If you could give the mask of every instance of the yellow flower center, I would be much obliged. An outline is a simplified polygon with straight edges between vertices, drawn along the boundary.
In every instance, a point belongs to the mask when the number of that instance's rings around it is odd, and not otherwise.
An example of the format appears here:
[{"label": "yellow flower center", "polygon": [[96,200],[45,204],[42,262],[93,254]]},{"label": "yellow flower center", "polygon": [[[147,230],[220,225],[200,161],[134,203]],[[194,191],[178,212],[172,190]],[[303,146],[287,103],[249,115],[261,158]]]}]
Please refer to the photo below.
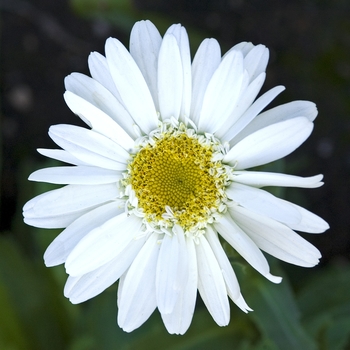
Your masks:
[{"label": "yellow flower center", "polygon": [[129,166],[130,184],[138,199],[138,207],[142,209],[148,222],[157,222],[167,220],[166,207],[170,208],[173,215],[172,219],[186,230],[196,227],[197,228],[204,227],[213,213],[217,211],[223,197],[224,177],[221,162],[212,162],[213,150],[210,144],[201,144],[196,137],[188,136],[185,132],[172,134],[173,133],[162,133],[162,137],[153,143],[149,143],[138,152]]}]

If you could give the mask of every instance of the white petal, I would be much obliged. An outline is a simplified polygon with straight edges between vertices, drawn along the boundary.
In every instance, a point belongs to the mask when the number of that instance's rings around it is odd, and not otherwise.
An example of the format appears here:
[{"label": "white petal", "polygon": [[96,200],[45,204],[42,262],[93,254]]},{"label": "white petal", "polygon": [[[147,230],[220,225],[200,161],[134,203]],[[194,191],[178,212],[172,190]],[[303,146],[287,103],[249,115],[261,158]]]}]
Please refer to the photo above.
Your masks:
[{"label": "white petal", "polygon": [[250,308],[246,302],[241,294],[240,295],[235,301],[234,301],[237,306],[243,311],[246,313],[249,311],[253,311],[254,310]]},{"label": "white petal", "polygon": [[156,128],[158,123],[157,115],[151,94],[140,70],[130,54],[124,46],[117,39],[109,38],[106,42],[105,48],[107,61],[112,77],[123,102],[126,108],[140,128],[147,134]]},{"label": "white petal", "polygon": [[64,263],[70,253],[79,241],[91,231],[105,222],[124,211],[124,201],[119,200],[100,206],[93,210],[88,211],[86,214],[82,215],[73,222],[55,238],[46,250],[44,255],[44,259],[46,266],[55,266]]},{"label": "white petal", "polygon": [[236,106],[240,92],[243,79],[243,57],[241,52],[237,51],[232,51],[231,53],[224,57],[218,68],[214,73],[208,85],[203,99],[203,103],[198,124],[199,131],[213,133],[221,127],[229,117]]},{"label": "white petal", "polygon": [[119,93],[115,85],[109,69],[107,61],[105,57],[99,53],[93,52],[89,55],[88,62],[89,68],[92,78],[97,81],[114,95],[120,103],[122,101]]},{"label": "white petal", "polygon": [[129,269],[120,279],[118,291],[118,324],[125,332],[130,332],[137,328],[145,322],[156,308],[156,294],[155,289],[156,267],[159,253],[158,234],[152,234],[148,239],[131,265]]},{"label": "white petal", "polygon": [[239,51],[241,51],[244,57],[256,46],[251,43],[252,42],[242,42],[233,46],[230,50],[226,52],[224,56],[228,54],[229,53],[234,50]]},{"label": "white petal", "polygon": [[179,24],[175,25],[174,23],[167,31],[166,34],[172,34],[176,38],[179,48],[181,60],[183,81],[182,96],[182,101],[181,106],[180,117],[183,121],[190,116],[191,98],[192,83],[191,70],[191,59],[189,41],[186,29]]},{"label": "white petal", "polygon": [[33,216],[32,211],[33,210],[29,210],[23,213],[24,219],[23,219],[25,223],[31,226],[42,228],[53,229],[64,228],[68,226],[78,218],[91,210],[91,207],[77,212],[60,214],[51,216],[39,217]]},{"label": "white petal", "polygon": [[225,326],[229,323],[230,317],[230,311],[225,282],[218,262],[209,244],[203,235],[199,237],[199,243],[195,246],[196,248],[198,269],[198,289],[202,299],[216,323],[220,326]]},{"label": "white petal", "polygon": [[241,256],[255,269],[264,276],[271,281],[275,283],[280,283],[282,278],[271,275],[268,263],[266,259],[260,250],[254,242],[247,235],[232,219],[229,215],[226,215],[221,218],[219,222],[214,224],[214,226],[219,233]]},{"label": "white petal", "polygon": [[241,51],[244,58],[249,52],[251,50],[256,46],[251,43],[252,42],[243,42],[239,43],[230,48],[223,56],[223,58],[225,57],[233,51]]},{"label": "white petal", "polygon": [[93,131],[83,128],[71,125],[57,125],[49,127],[49,135],[53,140],[57,144],[77,158],[91,165],[113,170],[125,170],[127,161],[130,157],[128,152],[111,140]]},{"label": "white petal", "polygon": [[62,188],[53,190],[40,195],[30,200],[24,207],[24,213],[27,218],[36,218],[62,215],[77,212],[94,207],[115,199],[119,197],[119,192],[115,184],[105,184],[101,185],[91,185],[87,186],[81,185],[68,185]]},{"label": "white petal", "polygon": [[269,50],[263,45],[257,45],[250,50],[244,58],[244,68],[248,71],[249,75],[251,81],[260,74],[265,71],[267,64],[269,56]]},{"label": "white petal", "polygon": [[188,259],[187,261],[188,277],[187,281],[181,290],[173,311],[171,314],[161,314],[164,323],[167,330],[170,334],[184,334],[190,326],[195,308],[197,292],[197,284],[198,278],[196,253],[193,239],[186,236],[186,252]]},{"label": "white petal", "polygon": [[193,60],[192,67],[192,94],[191,113],[191,118],[195,124],[198,124],[200,113],[202,108],[203,98],[209,82],[221,61],[221,52],[220,47],[218,43],[215,39],[205,39],[200,45],[197,51]]},{"label": "white petal", "polygon": [[288,203],[290,204],[297,210],[298,210],[301,216],[301,221],[296,224],[292,224],[288,226],[294,230],[296,230],[309,233],[321,233],[329,229],[329,226],[327,222],[318,216],[307,210],[306,209],[292,203]]},{"label": "white petal", "polygon": [[133,215],[129,216],[125,213],[117,215],[91,231],[87,235],[82,238],[72,251],[67,258],[65,265],[67,273],[73,276],[78,276],[94,270],[99,267],[110,261],[124,249],[132,240],[135,236],[139,234],[142,223],[141,219]]},{"label": "white petal", "polygon": [[322,174],[309,177],[302,177],[291,175],[284,174],[280,173],[258,172],[252,171],[234,171],[233,176],[234,182],[238,182],[244,184],[256,187],[275,186],[291,187],[310,188],[316,188],[322,186],[324,183],[320,181],[324,178]]},{"label": "white petal", "polygon": [[69,108],[76,114],[84,121],[88,120],[88,125],[92,127],[93,130],[103,135],[117,143],[126,150],[129,150],[133,148],[134,142],[133,140],[122,127],[121,127],[109,116],[101,110],[87,101],[67,90],[64,94],[64,98]]},{"label": "white petal", "polygon": [[157,83],[158,57],[160,47],[162,40],[160,33],[151,21],[147,20],[145,21],[139,21],[133,26],[130,37],[130,53],[134,59],[143,75],[144,78],[148,86],[157,110],[159,110],[158,95]]},{"label": "white petal", "polygon": [[52,159],[58,160],[67,163],[75,165],[87,165],[87,163],[82,161],[74,156],[68,152],[64,150],[58,149],[44,149],[40,148],[36,150],[41,154]]},{"label": "white petal", "polygon": [[186,246],[183,232],[181,228],[176,235],[164,235],[161,245],[158,260],[156,274],[156,291],[157,305],[160,312],[162,313],[168,314],[172,312],[180,294],[188,278]]},{"label": "white petal", "polygon": [[160,114],[163,120],[173,117],[178,119],[181,111],[183,91],[183,70],[179,46],[175,37],[171,34],[166,34],[163,39],[159,54],[158,69],[158,93]]},{"label": "white petal", "polygon": [[[228,295],[233,301],[240,300],[241,296],[239,284],[231,264],[227,257],[225,252],[221,245],[217,235],[214,231],[210,225],[207,228],[205,237],[207,238],[208,242],[214,253],[220,267],[226,286]],[[243,309],[244,312],[247,312],[247,309]]]},{"label": "white petal", "polygon": [[290,203],[274,196],[270,192],[253,187],[233,182],[226,190],[228,197],[236,202],[240,205],[250,210],[259,214],[264,215],[278,221],[284,223],[289,226],[298,224],[301,220],[301,213]]},{"label": "white petal", "polygon": [[317,109],[315,104],[311,102],[307,101],[295,101],[288,103],[275,107],[264,112],[259,115],[244,129],[230,142],[236,143],[252,133],[265,127],[279,122],[301,116],[305,117],[309,120],[312,121],[316,118],[317,114]]},{"label": "white petal", "polygon": [[[281,222],[295,230],[312,233],[321,233],[328,229],[329,225],[322,219],[316,215],[299,206],[284,200],[276,198],[267,192],[245,185],[239,183],[240,175],[234,177],[234,182],[227,188],[227,192],[230,198],[246,208]],[[322,178],[322,175],[306,178],[300,178],[295,176],[279,174],[266,173],[266,178],[262,172],[262,183],[258,179],[259,177],[258,172],[249,177],[250,172],[243,172],[242,177],[247,180],[245,183],[256,186],[287,185],[291,186],[318,187],[319,182]],[[246,173],[249,175],[245,177]]]},{"label": "white petal", "polygon": [[82,98],[96,107],[110,117],[129,134],[128,135],[135,139],[137,136],[135,133],[133,126],[134,122],[130,115],[121,103],[117,100],[113,94],[97,81],[83,74],[77,73],[73,73],[65,78],[65,86],[67,90]]},{"label": "white petal", "polygon": [[222,137],[222,139],[229,141],[250,123],[273,99],[285,89],[283,86],[277,86],[264,94],[257,99],[245,112],[238,120]]},{"label": "white petal", "polygon": [[[75,304],[83,302],[94,297],[102,292],[120,278],[130,265],[140,250],[145,241],[145,236],[133,240],[119,255],[108,263],[82,276],[76,277],[69,276],[68,280],[65,287],[64,294],[73,304]],[[68,281],[72,278],[72,282]]]},{"label": "white petal", "polygon": [[230,211],[235,221],[236,220],[240,227],[245,230],[255,243],[263,250],[281,260],[300,266],[307,267],[311,267],[318,264],[321,254],[315,247],[286,226],[271,219],[260,215],[238,206]]},{"label": "white petal", "polygon": [[32,173],[28,179],[32,181],[46,182],[50,183],[59,184],[82,184],[87,185],[104,184],[116,182],[122,178],[121,173],[111,170],[88,166],[72,166],[68,167],[63,166],[59,167],[53,167],[49,168],[41,169]]},{"label": "white petal", "polygon": [[252,311],[252,309],[248,306],[240,292],[239,284],[231,264],[218,238],[217,234],[209,224],[206,233],[206,237],[211,247],[220,266],[222,273],[224,279],[226,284],[227,292],[229,296],[236,305],[244,312]]},{"label": "white petal", "polygon": [[219,128],[215,135],[222,140],[229,140],[224,135],[231,133],[231,128],[235,128],[235,123],[242,115],[248,108],[253,102],[258,94],[265,80],[266,74],[262,73],[253,81],[242,91],[236,106],[227,122]]},{"label": "white petal", "polygon": [[235,166],[236,171],[268,163],[281,158],[291,153],[305,141],[311,133],[313,128],[313,123],[306,118],[302,117],[298,117],[293,119],[274,124],[260,130],[248,136],[233,147],[224,158],[224,162],[228,162]]}]

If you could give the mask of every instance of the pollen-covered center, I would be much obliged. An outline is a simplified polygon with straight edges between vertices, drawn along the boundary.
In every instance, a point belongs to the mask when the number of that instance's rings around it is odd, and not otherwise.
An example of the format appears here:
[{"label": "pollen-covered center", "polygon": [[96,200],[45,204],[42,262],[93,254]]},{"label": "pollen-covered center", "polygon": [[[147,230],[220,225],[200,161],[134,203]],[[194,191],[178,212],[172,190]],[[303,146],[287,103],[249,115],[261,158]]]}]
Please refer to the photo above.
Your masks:
[{"label": "pollen-covered center", "polygon": [[212,212],[217,210],[220,204],[223,185],[223,179],[216,169],[220,168],[221,162],[212,162],[213,152],[211,145],[201,144],[197,138],[191,137],[185,133],[173,134],[162,134],[163,137],[152,144],[148,144],[138,152],[130,165],[130,183],[138,199],[138,207],[142,209],[148,222],[155,222],[164,220],[167,206],[171,209],[173,219],[186,230],[207,222]]}]

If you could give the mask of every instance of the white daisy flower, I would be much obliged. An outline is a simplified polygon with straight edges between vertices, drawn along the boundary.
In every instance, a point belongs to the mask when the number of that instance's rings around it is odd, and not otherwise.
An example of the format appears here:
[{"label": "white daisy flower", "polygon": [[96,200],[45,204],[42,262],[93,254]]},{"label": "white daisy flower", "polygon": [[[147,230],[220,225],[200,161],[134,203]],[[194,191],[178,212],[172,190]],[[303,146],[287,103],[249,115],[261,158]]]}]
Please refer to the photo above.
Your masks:
[{"label": "white daisy flower", "polygon": [[304,178],[291,175],[246,170],[281,158],[291,153],[305,141],[312,131],[317,110],[313,102],[295,101],[261,112],[285,87],[279,86],[256,98],[264,82],[269,53],[265,46],[244,42],[235,46],[222,56],[216,39],[207,39],[202,42],[192,62],[186,30],[180,25],[172,25],[162,38],[155,26],[149,21],[140,21],[132,28],[129,51],[116,39],[108,38],[105,48],[106,57],[93,51],[88,60],[91,78],[75,72],[65,79],[66,91],[64,97],[68,107],[85,122],[91,129],[68,125],[55,125],[50,128],[49,135],[61,149],[38,149],[42,155],[74,165],[41,169],[30,175],[29,180],[67,185],[33,198],[24,207],[24,220],[29,225],[45,228],[65,228],[48,247],[44,257],[47,267],[64,263],[69,276],[64,291],[72,303],[80,303],[97,295],[118,280],[118,323],[127,333],[142,325],[157,307],[169,333],[184,334],[190,325],[195,307],[197,289],[207,308],[219,326],[229,324],[229,297],[244,313],[251,310],[242,297],[236,276],[221,244],[224,239],[255,269],[272,282],[279,283],[282,278],[272,275],[263,251],[284,261],[300,266],[311,267],[317,264],[321,255],[317,249],[292,230],[319,233],[328,229],[328,224],[316,215],[299,206],[273,196],[262,187],[273,186],[314,188],[321,186],[322,175]]}]

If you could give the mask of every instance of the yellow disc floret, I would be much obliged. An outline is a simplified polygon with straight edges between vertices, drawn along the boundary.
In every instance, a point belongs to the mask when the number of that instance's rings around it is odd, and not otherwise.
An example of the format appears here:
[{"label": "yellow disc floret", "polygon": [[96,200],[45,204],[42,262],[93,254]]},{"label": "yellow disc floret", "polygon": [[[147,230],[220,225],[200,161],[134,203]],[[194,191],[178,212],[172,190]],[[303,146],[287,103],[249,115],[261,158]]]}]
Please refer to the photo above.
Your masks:
[{"label": "yellow disc floret", "polygon": [[222,200],[225,179],[221,167],[221,161],[213,162],[213,147],[207,143],[199,142],[198,138],[183,132],[165,132],[140,149],[129,165],[129,171],[128,182],[134,191],[138,201],[138,206],[143,212],[147,221],[151,223],[166,221],[167,213],[171,213],[173,223],[175,222],[182,226],[185,231],[193,229],[204,227],[209,220],[213,212],[216,212]]}]

